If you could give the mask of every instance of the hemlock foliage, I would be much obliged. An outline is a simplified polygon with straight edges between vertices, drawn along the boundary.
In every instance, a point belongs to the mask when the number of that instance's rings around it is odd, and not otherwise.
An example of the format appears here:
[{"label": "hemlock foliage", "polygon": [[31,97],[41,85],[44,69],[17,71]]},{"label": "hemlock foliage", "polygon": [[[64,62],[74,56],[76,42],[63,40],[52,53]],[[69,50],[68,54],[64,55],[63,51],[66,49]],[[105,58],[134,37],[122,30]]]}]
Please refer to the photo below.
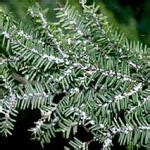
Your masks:
[{"label": "hemlock foliage", "polygon": [[[37,5],[32,7],[27,10],[31,20],[30,24],[25,24],[18,22],[11,15],[1,14],[2,25],[0,37],[1,52],[0,57],[1,70],[0,121],[0,133],[6,136],[11,135],[16,117],[20,110],[25,109],[39,109],[41,113],[41,118],[35,122],[35,126],[29,130],[33,139],[38,140],[43,145],[50,142],[55,136],[57,132],[63,133],[64,138],[68,139],[70,146],[75,149],[88,149],[88,145],[93,141],[96,141],[103,144],[102,149],[111,149],[113,137],[118,137],[118,143],[121,145],[134,145],[138,147],[148,144],[150,133],[149,116],[150,92],[149,79],[150,75],[149,48],[138,42],[134,42],[130,43],[122,33],[118,33],[110,24],[107,19],[94,4],[90,6],[86,6],[84,1],[81,0],[82,14],[78,13],[75,8],[66,4],[64,7],[56,9],[58,22],[47,22],[46,13]],[[84,142],[76,138],[76,134],[79,126],[83,127],[94,136],[92,140]],[[56,100],[57,95],[63,95],[60,100]],[[70,134],[74,134],[74,139],[70,139]]]}]

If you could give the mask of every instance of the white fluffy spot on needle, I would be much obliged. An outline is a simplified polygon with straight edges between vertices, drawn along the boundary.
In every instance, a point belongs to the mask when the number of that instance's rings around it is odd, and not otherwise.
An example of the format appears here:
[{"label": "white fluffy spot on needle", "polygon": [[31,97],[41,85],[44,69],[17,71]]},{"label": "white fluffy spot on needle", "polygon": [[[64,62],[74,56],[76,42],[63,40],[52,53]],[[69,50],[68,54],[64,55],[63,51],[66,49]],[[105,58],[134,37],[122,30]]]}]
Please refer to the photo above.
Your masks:
[{"label": "white fluffy spot on needle", "polygon": [[70,46],[71,44],[71,39],[69,37],[67,41]]},{"label": "white fluffy spot on needle", "polygon": [[0,107],[0,113],[4,112],[3,111],[3,107],[1,105]]}]

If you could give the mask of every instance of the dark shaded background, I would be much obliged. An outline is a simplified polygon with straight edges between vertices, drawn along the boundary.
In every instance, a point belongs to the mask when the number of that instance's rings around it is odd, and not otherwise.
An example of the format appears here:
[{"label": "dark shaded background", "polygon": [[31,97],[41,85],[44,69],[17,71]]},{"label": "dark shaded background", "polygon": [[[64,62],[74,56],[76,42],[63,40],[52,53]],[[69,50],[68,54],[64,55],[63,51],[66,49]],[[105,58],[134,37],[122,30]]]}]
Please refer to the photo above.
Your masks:
[{"label": "dark shaded background", "polygon": [[[29,150],[43,150],[39,142],[35,141],[32,141],[30,138],[30,132],[26,131],[33,126],[33,122],[38,120],[40,113],[39,114],[38,110],[26,110],[19,113],[16,124],[15,123],[15,128],[13,132],[13,135],[6,138],[7,137],[4,137],[0,136],[0,150],[8,150],[13,149],[18,150],[22,149]],[[62,136],[62,134],[58,133],[60,134],[56,134],[56,138],[51,140],[51,143],[45,145],[44,150],[64,150],[64,146],[70,147],[67,141]],[[83,127],[79,127],[76,136],[79,139],[84,142],[85,141],[89,141],[92,139],[92,135],[86,132]],[[96,143],[98,142],[92,142],[89,146],[89,150],[100,150],[102,146],[103,145]],[[123,146],[119,146],[116,139],[114,141],[114,145],[112,149],[112,150],[116,150],[116,148],[123,150],[125,150],[125,147]],[[74,137],[72,135],[70,139]],[[72,150],[72,148],[70,149]]]},{"label": "dark shaded background", "polygon": [[[126,36],[131,40],[138,40],[150,46],[150,0],[95,0],[96,4],[101,5],[102,11],[108,15],[111,22],[122,31],[125,32]],[[30,150],[34,149],[39,150],[43,150],[38,142],[32,141],[30,139],[30,134],[27,130],[33,126],[34,126],[33,122],[37,121],[41,114],[36,110],[27,110],[19,113],[13,134],[14,135],[7,138],[0,136],[0,150],[16,149],[26,149]],[[34,4],[36,2],[40,2],[43,7],[50,7],[49,19],[55,22],[55,12],[52,10],[57,6],[57,2],[58,3],[64,4],[66,0],[0,0],[0,10],[2,9],[6,11],[12,11],[18,20],[27,21],[26,12],[27,9],[30,4]],[[67,140],[63,139],[61,134],[58,134],[56,138],[52,140],[50,144],[45,145],[45,150],[49,149],[64,150],[64,145],[68,145]],[[81,126],[76,136],[83,141],[92,139],[92,135],[89,135]],[[101,147],[101,145],[93,142],[90,146],[90,150],[99,150]],[[117,144],[116,140],[114,140],[114,146],[112,149],[124,150],[126,147],[122,147]],[[78,0],[69,0],[71,5],[76,5],[77,8],[79,8],[78,4]],[[88,0],[88,4],[92,4],[94,0]],[[145,148],[140,148],[143,150]]]}]

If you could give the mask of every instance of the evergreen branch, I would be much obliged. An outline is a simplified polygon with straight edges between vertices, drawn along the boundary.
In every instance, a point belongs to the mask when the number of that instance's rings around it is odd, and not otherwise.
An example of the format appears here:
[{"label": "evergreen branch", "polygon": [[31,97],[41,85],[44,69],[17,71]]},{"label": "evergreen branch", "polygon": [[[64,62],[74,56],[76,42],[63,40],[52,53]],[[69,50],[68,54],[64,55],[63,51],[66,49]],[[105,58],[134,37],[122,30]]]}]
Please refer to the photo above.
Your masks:
[{"label": "evergreen branch", "polygon": [[[39,10],[38,9],[38,14],[36,14],[39,18],[41,20],[42,26],[42,27],[45,31],[48,37],[49,37],[56,47],[57,50],[62,54],[63,58],[67,58],[68,57],[63,51],[61,48],[61,47],[57,41],[57,40],[52,34],[48,28],[48,23],[45,18],[45,17],[41,11]],[[33,12],[33,9],[29,9],[28,11],[29,11],[32,17],[36,16],[35,15],[36,12]],[[33,13],[34,15],[32,15]]]},{"label": "evergreen branch", "polygon": [[[81,16],[75,9],[67,4],[64,8],[58,9],[57,17],[58,19],[57,23],[51,23],[46,19],[44,11],[38,6],[29,8],[30,15],[32,16],[35,28],[17,23],[10,17],[4,15],[3,22],[2,32],[0,36],[0,45],[4,50],[0,58],[0,63],[2,66],[2,74],[0,83],[4,91],[0,100],[0,112],[3,116],[0,122],[0,131],[7,136],[14,127],[13,123],[17,114],[16,107],[19,111],[22,109],[39,109],[41,112],[41,116],[35,124],[35,127],[29,129],[32,133],[33,139],[38,140],[43,145],[50,142],[55,137],[57,132],[61,132],[65,138],[70,139],[71,133],[75,136],[69,143],[74,149],[87,149],[92,140],[101,143],[103,150],[110,149],[113,144],[113,139],[117,136],[120,145],[130,144],[133,138],[133,145],[140,145],[148,143],[148,134],[150,129],[149,124],[148,111],[149,99],[149,75],[148,48],[139,43],[132,42],[128,42],[124,35],[115,31],[110,25],[106,17],[102,14],[98,12],[99,8],[94,5],[90,6],[86,6],[86,0],[80,2],[83,10]],[[79,126],[82,126],[86,132],[91,133],[94,137],[89,141],[83,142],[75,137]]]}]

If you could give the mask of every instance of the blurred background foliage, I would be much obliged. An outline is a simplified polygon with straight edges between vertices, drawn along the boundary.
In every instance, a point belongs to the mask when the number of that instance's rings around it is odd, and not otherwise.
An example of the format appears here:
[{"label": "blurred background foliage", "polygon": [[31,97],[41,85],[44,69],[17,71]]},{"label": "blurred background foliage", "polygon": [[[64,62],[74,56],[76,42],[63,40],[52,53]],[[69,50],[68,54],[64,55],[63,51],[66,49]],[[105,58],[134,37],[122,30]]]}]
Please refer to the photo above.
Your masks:
[{"label": "blurred background foliage", "polygon": [[[120,31],[124,32],[128,39],[131,40],[139,40],[145,44],[149,45],[150,47],[150,0],[87,0],[87,4],[91,4],[95,1],[96,5],[100,5],[101,9],[102,12],[107,15],[111,23],[114,27],[119,28]],[[8,11],[13,13],[17,19],[21,19],[23,21],[27,22],[28,18],[26,17],[26,13],[29,6],[34,3],[38,2],[42,5],[43,9],[46,7],[48,7],[50,11],[49,10],[49,15],[48,15],[50,20],[55,21],[55,12],[52,10],[59,5],[63,5],[65,4],[67,0],[0,0],[0,10]],[[69,3],[80,9],[78,2],[80,0],[68,0]]]}]

